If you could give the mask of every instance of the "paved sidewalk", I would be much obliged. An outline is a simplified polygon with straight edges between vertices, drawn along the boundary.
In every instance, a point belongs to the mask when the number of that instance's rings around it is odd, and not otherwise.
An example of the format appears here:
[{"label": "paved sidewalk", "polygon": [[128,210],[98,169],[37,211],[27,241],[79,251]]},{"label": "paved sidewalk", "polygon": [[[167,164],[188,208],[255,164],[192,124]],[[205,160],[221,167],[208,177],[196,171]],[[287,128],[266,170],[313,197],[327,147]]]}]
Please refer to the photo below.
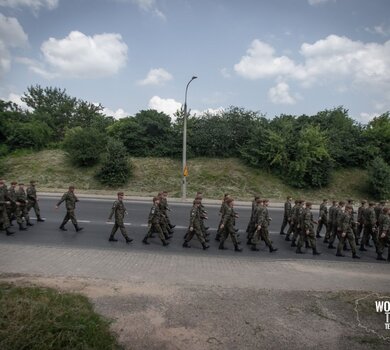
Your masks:
[{"label": "paved sidewalk", "polygon": [[252,287],[262,289],[335,291],[340,290],[356,290],[390,292],[390,264],[362,263],[354,263],[353,261],[333,262],[310,260],[277,260],[267,261],[250,257],[224,257],[208,256],[206,251],[198,255],[185,255],[162,251],[158,253],[141,252],[125,251],[39,246],[2,243],[0,247],[0,272],[4,273],[38,275],[48,277],[58,276],[65,277],[81,277],[105,279],[116,281],[141,282],[152,282],[166,284],[176,284],[233,287]]}]

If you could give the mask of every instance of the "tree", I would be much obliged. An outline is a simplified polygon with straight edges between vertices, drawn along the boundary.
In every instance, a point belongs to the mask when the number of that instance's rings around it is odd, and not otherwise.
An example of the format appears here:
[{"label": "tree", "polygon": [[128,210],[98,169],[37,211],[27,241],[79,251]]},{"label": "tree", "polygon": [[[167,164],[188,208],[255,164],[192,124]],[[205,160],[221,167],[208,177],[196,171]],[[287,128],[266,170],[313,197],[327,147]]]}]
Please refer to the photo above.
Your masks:
[{"label": "tree", "polygon": [[102,166],[98,172],[97,171],[96,178],[103,184],[112,187],[117,187],[126,184],[131,175],[132,167],[130,163],[127,158],[127,153],[126,148],[120,140],[110,139],[107,144],[105,157]]},{"label": "tree", "polygon": [[380,157],[376,157],[372,162],[368,168],[369,180],[369,186],[370,190],[375,197],[380,200],[386,200],[390,198],[390,165],[384,161],[384,159]]},{"label": "tree", "polygon": [[380,156],[388,163],[390,163],[390,115],[388,111],[370,121],[368,124],[364,134],[367,144],[367,152],[370,159]]},{"label": "tree", "polygon": [[69,129],[66,133],[63,142],[63,147],[74,164],[81,166],[90,166],[98,163],[107,143],[107,136],[95,128],[87,128],[75,127],[77,128]]},{"label": "tree", "polygon": [[8,127],[7,138],[7,143],[11,149],[25,148],[29,148],[37,150],[44,148],[49,142],[51,138],[52,134],[52,129],[45,123],[41,121],[35,120],[31,120],[26,122],[16,122],[12,123],[12,127]]}]

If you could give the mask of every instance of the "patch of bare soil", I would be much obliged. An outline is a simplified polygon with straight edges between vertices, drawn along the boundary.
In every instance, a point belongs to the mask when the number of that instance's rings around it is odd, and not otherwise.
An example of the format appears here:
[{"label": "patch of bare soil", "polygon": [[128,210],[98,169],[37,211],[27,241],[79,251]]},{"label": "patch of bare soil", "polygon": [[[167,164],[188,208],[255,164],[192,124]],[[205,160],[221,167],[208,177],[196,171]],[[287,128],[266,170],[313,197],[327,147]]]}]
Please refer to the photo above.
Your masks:
[{"label": "patch of bare soil", "polygon": [[[167,285],[148,283],[135,283],[75,278],[49,278],[12,275],[1,275],[0,280],[14,283],[18,285],[37,285],[54,288],[68,292],[76,292],[88,296],[95,306],[96,311],[112,320],[112,329],[125,349],[184,349],[188,350],[205,349],[332,349],[390,349],[390,331],[384,329],[385,314],[376,313],[374,301],[385,296],[371,293],[347,291],[343,292],[327,292],[268,290],[258,290],[251,288],[228,288],[216,286],[211,287],[203,286]],[[389,296],[381,300],[390,300]]]}]

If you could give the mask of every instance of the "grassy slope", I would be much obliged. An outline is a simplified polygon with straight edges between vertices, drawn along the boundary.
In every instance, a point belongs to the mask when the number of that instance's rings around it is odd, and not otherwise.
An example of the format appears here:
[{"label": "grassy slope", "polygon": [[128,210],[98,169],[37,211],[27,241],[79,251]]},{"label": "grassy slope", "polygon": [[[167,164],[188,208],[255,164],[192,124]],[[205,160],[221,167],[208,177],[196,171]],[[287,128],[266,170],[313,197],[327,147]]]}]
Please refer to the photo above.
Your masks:
[{"label": "grassy slope", "polygon": [[[224,192],[231,193],[236,199],[250,199],[254,193],[260,192],[262,196],[274,199],[282,200],[288,195],[318,201],[324,197],[341,199],[352,198],[357,199],[369,197],[366,190],[367,175],[365,171],[358,169],[346,169],[335,171],[330,186],[319,190],[298,190],[286,185],[279,179],[266,171],[254,169],[246,166],[238,159],[220,159],[198,158],[188,160],[189,173],[188,182],[188,197],[192,197],[199,190],[203,191],[205,198],[220,198]],[[69,184],[74,184],[79,192],[107,194],[112,194],[117,189],[108,189],[99,184],[93,177],[97,168],[74,168],[68,160],[64,152],[57,150],[46,150],[41,152],[9,157],[5,161],[6,168],[3,177],[8,181],[15,180],[27,182],[31,179],[37,180],[39,190],[52,191],[66,189]],[[164,158],[131,158],[134,165],[134,175],[128,184],[122,188],[128,195],[139,195],[150,196],[161,190],[167,189],[172,197],[181,197],[181,161]]]}]

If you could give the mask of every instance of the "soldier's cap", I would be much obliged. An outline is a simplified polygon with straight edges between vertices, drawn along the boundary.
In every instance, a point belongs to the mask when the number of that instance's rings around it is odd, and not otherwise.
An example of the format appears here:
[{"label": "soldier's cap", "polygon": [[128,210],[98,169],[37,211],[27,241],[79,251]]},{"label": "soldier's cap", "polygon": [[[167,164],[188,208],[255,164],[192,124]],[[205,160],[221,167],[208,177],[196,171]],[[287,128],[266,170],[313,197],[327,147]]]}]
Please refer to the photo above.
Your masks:
[{"label": "soldier's cap", "polygon": [[[13,181],[12,180],[11,185],[16,185],[19,183],[15,181]],[[0,181],[1,183],[1,179]]]},{"label": "soldier's cap", "polygon": [[341,206],[344,206],[345,204],[345,202],[343,201],[339,201],[339,205]]},{"label": "soldier's cap", "polygon": [[160,197],[156,196],[154,197],[153,198],[153,202],[157,202],[155,201],[160,200]]},{"label": "soldier's cap", "polygon": [[374,206],[375,204],[375,202],[371,202],[373,201],[369,202],[369,206]]},{"label": "soldier's cap", "polygon": [[345,209],[349,210],[353,210],[353,206],[351,205],[346,205]]},{"label": "soldier's cap", "polygon": [[287,196],[287,200],[289,200],[293,198],[291,196]]},{"label": "soldier's cap", "polygon": [[75,187],[76,186],[71,185],[70,187],[69,185],[69,190],[73,189],[74,191]]},{"label": "soldier's cap", "polygon": [[347,202],[350,203],[355,201],[352,199],[348,199]]},{"label": "soldier's cap", "polygon": [[227,204],[229,204],[233,202],[235,200],[232,198],[228,198],[226,201]]},{"label": "soldier's cap", "polygon": [[361,200],[362,205],[363,204],[367,203],[367,200]]},{"label": "soldier's cap", "polygon": [[386,204],[386,200],[382,200],[381,199],[380,204]]},{"label": "soldier's cap", "polygon": [[24,184],[25,183],[21,182],[17,185],[22,186],[24,186]]},{"label": "soldier's cap", "polygon": [[201,202],[199,199],[195,199],[193,202],[194,205],[200,204]]},{"label": "soldier's cap", "polygon": [[120,196],[124,196],[124,192],[118,192],[117,195]]},{"label": "soldier's cap", "polygon": [[328,201],[328,199],[326,198],[324,198],[323,201],[324,202]]},{"label": "soldier's cap", "polygon": [[257,198],[256,201],[257,204],[261,203],[264,201],[260,198]]},{"label": "soldier's cap", "polygon": [[298,204],[299,202],[299,200],[295,200],[295,204]]},{"label": "soldier's cap", "polygon": [[34,180],[30,180],[30,184],[33,184],[37,182]]},{"label": "soldier's cap", "polygon": [[197,197],[196,195],[195,200],[198,200],[200,202],[202,199],[202,197],[198,196]]},{"label": "soldier's cap", "polygon": [[386,214],[389,212],[390,208],[388,207],[384,207],[383,209],[383,213]]},{"label": "soldier's cap", "polygon": [[312,206],[312,203],[310,202],[306,202],[306,207],[308,207]]},{"label": "soldier's cap", "polygon": [[332,200],[333,205],[334,204],[337,204],[337,200]]},{"label": "soldier's cap", "polygon": [[263,201],[264,203],[269,202],[269,199],[263,199]]}]

